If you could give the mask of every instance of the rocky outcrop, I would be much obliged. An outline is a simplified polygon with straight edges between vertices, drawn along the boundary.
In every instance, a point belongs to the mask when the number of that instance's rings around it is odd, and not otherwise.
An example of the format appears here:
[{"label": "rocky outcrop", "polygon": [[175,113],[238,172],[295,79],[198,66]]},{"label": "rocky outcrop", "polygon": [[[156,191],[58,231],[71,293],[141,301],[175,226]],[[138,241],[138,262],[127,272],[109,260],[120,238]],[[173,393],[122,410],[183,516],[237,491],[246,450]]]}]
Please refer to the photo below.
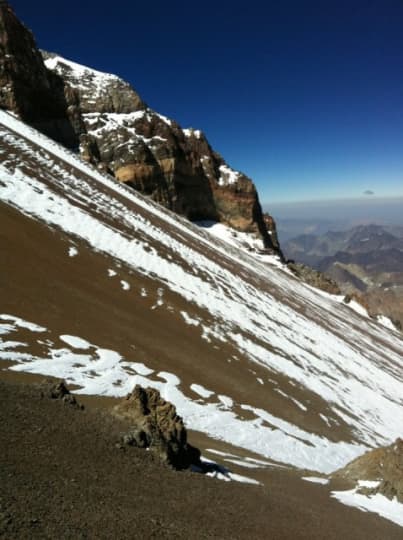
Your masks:
[{"label": "rocky outcrop", "polygon": [[181,417],[177,415],[175,407],[170,403],[162,399],[158,391],[151,388],[145,388],[137,385],[134,389],[120,404],[115,407],[114,412],[117,416],[128,420],[132,426],[129,432],[122,437],[122,443],[141,448],[148,448],[163,461],[177,469],[187,469],[191,464],[200,465],[200,451],[192,446],[187,442],[187,433]]},{"label": "rocky outcrop", "polygon": [[7,2],[1,1],[0,6],[0,107],[10,110],[35,127],[70,148],[79,148],[82,157],[119,180],[149,196],[162,205],[192,220],[210,220],[222,222],[240,231],[251,233],[262,240],[263,248],[281,254],[272,218],[263,216],[255,186],[247,176],[230,168],[221,156],[211,148],[205,136],[199,130],[183,129],[175,122],[149,109],[131,85],[114,75],[99,72],[49,53],[38,51],[32,34],[17,18]]},{"label": "rocky outcrop", "polygon": [[327,275],[301,263],[297,263],[292,261],[288,261],[287,265],[290,270],[298,277],[303,281],[309,285],[316,288],[320,289],[330,294],[334,294],[336,295],[340,294],[340,290],[336,282],[329,277]]},{"label": "rocky outcrop", "polygon": [[361,480],[368,480],[374,482],[374,487],[361,487],[359,491],[369,495],[379,493],[391,499],[396,497],[399,502],[403,503],[403,439],[398,438],[395,442],[388,446],[369,451],[348,464],[348,465],[334,473],[333,477],[346,479],[355,483]]},{"label": "rocky outcrop", "polygon": [[145,104],[135,90],[126,82],[117,76],[112,74],[103,73],[64,59],[62,61],[58,55],[42,51],[41,54],[47,69],[52,73],[56,75],[75,91],[76,95],[76,101],[82,114],[97,113],[111,113],[120,114],[128,113],[146,108]]},{"label": "rocky outcrop", "polygon": [[39,385],[40,395],[41,397],[61,401],[65,404],[72,406],[79,409],[84,409],[84,406],[78,403],[75,397],[70,392],[66,386],[64,381],[55,381],[50,379],[46,379]]},{"label": "rocky outcrop", "polygon": [[0,107],[12,111],[28,123],[60,142],[70,147],[77,147],[79,142],[78,135],[86,130],[78,109],[75,92],[70,88],[66,87],[64,80],[56,74],[51,72],[45,67],[42,56],[36,45],[35,40],[31,32],[20,22],[7,2],[0,1]]},{"label": "rocky outcrop", "polygon": [[273,248],[280,256],[283,261],[286,261],[280,247],[280,244],[277,232],[276,224],[274,218],[267,213],[263,213],[263,220],[266,229],[270,237]]},{"label": "rocky outcrop", "polygon": [[99,73],[56,56],[44,53],[46,66],[64,79],[79,95],[79,101],[87,134],[81,138],[81,153],[84,158],[114,175],[117,179],[150,196],[157,202],[191,220],[213,220],[225,223],[238,230],[253,233],[262,238],[264,247],[277,251],[264,221],[257,193],[253,182],[244,175],[230,168],[219,154],[213,150],[202,132],[194,129],[183,129],[175,122],[146,107],[134,90],[126,83],[113,75]]}]

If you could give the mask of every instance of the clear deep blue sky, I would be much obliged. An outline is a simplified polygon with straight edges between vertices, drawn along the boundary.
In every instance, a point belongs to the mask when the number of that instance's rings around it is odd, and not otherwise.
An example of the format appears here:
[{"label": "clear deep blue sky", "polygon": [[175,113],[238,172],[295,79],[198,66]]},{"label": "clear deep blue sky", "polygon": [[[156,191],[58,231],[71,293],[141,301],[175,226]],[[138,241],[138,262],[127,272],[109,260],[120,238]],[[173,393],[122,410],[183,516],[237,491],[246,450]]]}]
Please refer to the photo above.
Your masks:
[{"label": "clear deep blue sky", "polygon": [[[203,130],[212,144],[232,166],[252,177],[258,188],[262,202],[270,202],[359,197],[403,196],[403,0],[291,0],[234,2],[126,1],[104,2],[70,0],[66,2],[19,0],[10,1],[16,13],[34,33],[40,47],[101,70],[117,73],[130,82],[152,108],[175,119],[184,127],[192,126]],[[369,190],[375,195],[362,195]]]}]

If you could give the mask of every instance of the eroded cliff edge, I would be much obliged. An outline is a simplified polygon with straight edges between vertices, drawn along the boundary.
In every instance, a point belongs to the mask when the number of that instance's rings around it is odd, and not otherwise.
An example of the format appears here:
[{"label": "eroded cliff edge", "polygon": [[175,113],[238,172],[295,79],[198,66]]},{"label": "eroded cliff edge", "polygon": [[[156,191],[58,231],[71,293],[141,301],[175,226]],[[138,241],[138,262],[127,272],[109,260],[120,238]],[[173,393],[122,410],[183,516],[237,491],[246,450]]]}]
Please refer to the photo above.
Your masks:
[{"label": "eroded cliff edge", "polygon": [[231,168],[213,148],[200,130],[182,128],[175,122],[149,108],[131,85],[115,75],[99,72],[49,53],[39,51],[32,33],[21,23],[8,3],[3,1],[0,5],[0,107],[10,111],[54,139],[79,152],[81,157],[168,208],[192,220],[209,220],[222,222],[240,231],[254,234],[262,239],[263,249],[282,255],[277,238],[274,220],[269,216],[263,214],[255,185],[246,175]]}]

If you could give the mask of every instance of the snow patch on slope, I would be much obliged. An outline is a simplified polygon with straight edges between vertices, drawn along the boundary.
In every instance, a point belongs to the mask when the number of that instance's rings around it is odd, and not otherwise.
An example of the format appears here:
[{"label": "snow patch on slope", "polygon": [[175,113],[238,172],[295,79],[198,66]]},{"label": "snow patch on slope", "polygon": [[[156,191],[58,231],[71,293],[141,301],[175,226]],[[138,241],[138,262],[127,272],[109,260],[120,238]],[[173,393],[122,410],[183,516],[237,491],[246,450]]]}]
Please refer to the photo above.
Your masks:
[{"label": "snow patch on slope", "polygon": [[61,74],[63,73],[62,68],[67,67],[75,78],[79,80],[89,74],[97,80],[98,82],[101,81],[113,79],[119,79],[116,75],[104,73],[82,65],[58,56],[52,56],[44,61],[46,67],[52,71],[55,71]]},{"label": "snow patch on slope", "polygon": [[87,341],[83,339],[76,336],[66,335],[60,335],[61,340],[75,349],[81,349],[85,350],[90,348],[91,344]]},{"label": "snow patch on slope", "polygon": [[372,495],[364,495],[357,492],[358,487],[345,491],[334,491],[330,494],[342,503],[349,506],[355,507],[365,512],[367,511],[375,513],[403,527],[403,505],[395,498],[391,500],[379,493]]},{"label": "snow patch on slope", "polygon": [[229,185],[236,184],[241,176],[241,174],[233,169],[227,165],[222,165],[220,167],[219,166],[220,176],[218,180],[218,184],[221,186],[225,186]]},{"label": "snow patch on slope", "polygon": [[391,319],[383,315],[378,315],[377,318],[378,322],[385,327],[391,330],[396,331],[396,328]]},{"label": "snow patch on slope", "polygon": [[252,233],[240,232],[222,223],[208,220],[194,222],[200,227],[216,238],[220,239],[234,247],[248,252],[261,262],[267,263],[280,269],[284,272],[291,275],[291,273],[284,263],[282,263],[278,255],[264,253],[262,240]]},{"label": "snow patch on slope", "polygon": [[200,130],[196,130],[192,128],[188,128],[182,130],[186,137],[193,137],[193,135],[196,139],[200,139],[201,135],[201,131]]}]

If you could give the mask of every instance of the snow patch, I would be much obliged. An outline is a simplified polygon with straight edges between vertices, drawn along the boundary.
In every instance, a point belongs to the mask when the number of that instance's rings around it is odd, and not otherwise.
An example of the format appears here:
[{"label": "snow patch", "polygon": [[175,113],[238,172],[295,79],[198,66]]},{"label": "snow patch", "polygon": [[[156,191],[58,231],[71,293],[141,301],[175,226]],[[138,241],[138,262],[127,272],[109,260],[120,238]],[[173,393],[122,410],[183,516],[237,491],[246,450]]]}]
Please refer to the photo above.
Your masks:
[{"label": "snow patch", "polygon": [[74,348],[81,349],[85,350],[90,348],[92,345],[87,341],[83,339],[76,336],[68,335],[59,335],[60,339],[67,344]]},{"label": "snow patch", "polygon": [[197,319],[190,316],[187,312],[183,311],[180,312],[183,318],[188,325],[198,326],[200,325],[200,321]]},{"label": "snow patch", "polygon": [[12,324],[15,329],[22,328],[35,332],[41,333],[46,331],[46,328],[40,326],[31,322],[26,321],[21,318],[12,315],[6,314],[0,314],[0,320],[2,320]]},{"label": "snow patch", "polygon": [[365,307],[364,308],[361,304],[354,300],[352,300],[346,304],[348,306],[357,313],[365,317],[369,317],[368,313]]},{"label": "snow patch", "polygon": [[302,479],[309,482],[316,483],[320,484],[325,485],[329,483],[329,480],[325,478],[319,477],[310,476],[308,477],[303,477]]},{"label": "snow patch", "polygon": [[167,117],[159,113],[155,113],[154,111],[154,114],[158,117],[164,122],[168,125],[171,126],[172,126],[172,121]]},{"label": "snow patch", "polygon": [[230,409],[233,407],[234,403],[232,399],[232,398],[229,397],[224,395],[218,395],[218,397],[220,401],[224,406],[226,408]]},{"label": "snow patch", "polygon": [[186,137],[193,137],[193,135],[196,139],[200,139],[201,135],[201,131],[200,130],[196,130],[192,128],[188,128],[182,130]]},{"label": "snow patch", "polygon": [[221,173],[217,183],[221,186],[225,186],[235,184],[237,183],[241,175],[240,173],[234,170],[228,166],[226,165],[221,165],[219,168],[220,173]]},{"label": "snow patch", "polygon": [[232,472],[222,467],[211,461],[201,457],[201,461],[205,464],[213,469],[205,474],[207,476],[228,482],[229,481],[235,481],[243,483],[257,485],[262,485],[257,480],[241,475]]},{"label": "snow patch", "polygon": [[359,480],[358,483],[358,487],[361,488],[368,488],[372,489],[376,488],[380,485],[380,481],[364,480]]},{"label": "snow patch", "polygon": [[197,384],[192,384],[190,387],[193,391],[203,398],[209,399],[208,398],[215,394],[214,392],[207,389],[201,385]]},{"label": "snow patch", "polygon": [[104,73],[82,65],[66,59],[59,56],[54,56],[45,60],[44,62],[46,66],[49,70],[54,71],[62,75],[64,73],[64,69],[68,69],[71,74],[78,80],[89,75],[93,77],[98,83],[103,83],[107,81],[120,79],[116,75]]},{"label": "snow patch", "polygon": [[383,326],[391,330],[396,331],[396,329],[393,323],[390,318],[387,317],[382,315],[378,315],[377,317],[377,321]]},{"label": "snow patch", "polygon": [[403,527],[403,504],[398,501],[396,497],[392,500],[391,500],[379,493],[367,496],[356,492],[357,488],[345,491],[333,491],[331,495],[345,505],[355,507],[361,510],[376,513],[382,517],[391,521]]}]

